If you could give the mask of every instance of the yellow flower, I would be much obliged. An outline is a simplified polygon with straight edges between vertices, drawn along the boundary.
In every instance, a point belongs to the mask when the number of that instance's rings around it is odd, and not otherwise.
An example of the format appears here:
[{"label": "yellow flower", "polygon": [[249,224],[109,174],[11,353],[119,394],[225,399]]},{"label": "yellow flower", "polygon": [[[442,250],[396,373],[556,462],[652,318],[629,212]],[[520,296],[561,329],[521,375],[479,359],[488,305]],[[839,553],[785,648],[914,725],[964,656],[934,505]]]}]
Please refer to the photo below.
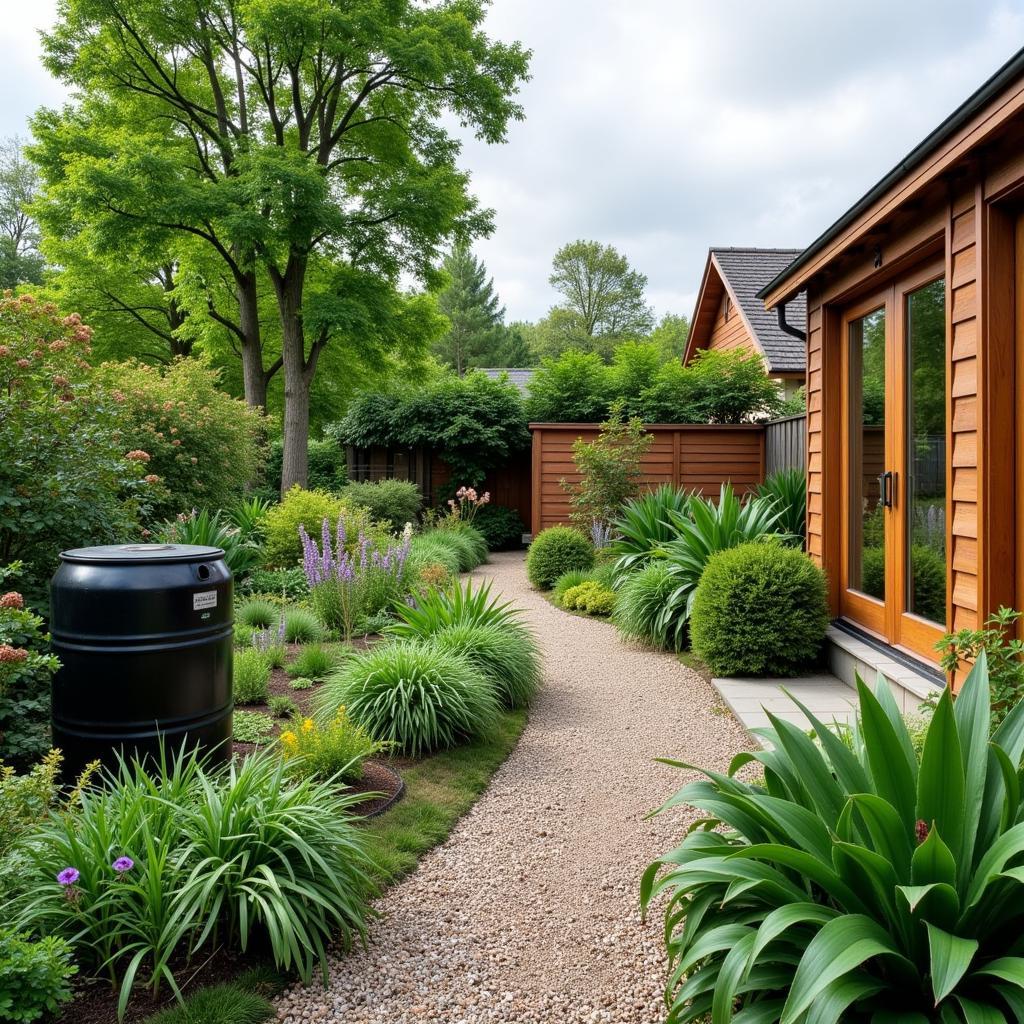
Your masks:
[{"label": "yellow flower", "polygon": [[312,732],[314,728],[314,724],[312,718],[306,718],[303,722],[302,729],[304,733],[308,733]]},{"label": "yellow flower", "polygon": [[294,732],[287,730],[281,734],[280,739],[282,745],[286,751],[293,751],[297,745],[297,738]]}]

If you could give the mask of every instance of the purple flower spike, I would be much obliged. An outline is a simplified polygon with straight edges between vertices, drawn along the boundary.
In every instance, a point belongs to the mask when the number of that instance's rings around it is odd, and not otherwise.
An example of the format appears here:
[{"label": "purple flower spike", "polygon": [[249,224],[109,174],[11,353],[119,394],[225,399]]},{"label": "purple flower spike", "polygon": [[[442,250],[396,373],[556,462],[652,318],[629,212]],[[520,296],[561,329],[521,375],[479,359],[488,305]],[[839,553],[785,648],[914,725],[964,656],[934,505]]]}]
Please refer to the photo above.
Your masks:
[{"label": "purple flower spike", "polygon": [[73,867],[67,867],[58,873],[56,877],[59,884],[66,887],[74,885],[79,880],[80,876],[79,870]]},{"label": "purple flower spike", "polygon": [[129,857],[123,856],[116,859],[112,865],[114,871],[120,874],[123,874],[131,870],[134,866],[134,861]]}]

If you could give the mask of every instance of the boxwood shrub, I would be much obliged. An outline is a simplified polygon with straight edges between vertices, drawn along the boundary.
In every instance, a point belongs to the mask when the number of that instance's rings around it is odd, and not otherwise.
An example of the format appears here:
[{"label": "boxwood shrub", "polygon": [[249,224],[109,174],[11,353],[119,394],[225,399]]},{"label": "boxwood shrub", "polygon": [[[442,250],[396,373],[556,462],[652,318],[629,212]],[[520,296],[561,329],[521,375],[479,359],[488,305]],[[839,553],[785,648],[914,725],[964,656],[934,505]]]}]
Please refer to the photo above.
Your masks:
[{"label": "boxwood shrub", "polygon": [[717,675],[787,675],[813,664],[819,653],[828,622],[825,576],[803,552],[771,543],[750,543],[719,552],[710,558],[697,588],[690,626],[693,649]]},{"label": "boxwood shrub", "polygon": [[577,530],[566,526],[554,526],[540,532],[530,546],[527,557],[527,573],[529,581],[536,589],[550,590],[562,575],[573,570],[589,571],[594,565],[594,550],[590,540]]}]

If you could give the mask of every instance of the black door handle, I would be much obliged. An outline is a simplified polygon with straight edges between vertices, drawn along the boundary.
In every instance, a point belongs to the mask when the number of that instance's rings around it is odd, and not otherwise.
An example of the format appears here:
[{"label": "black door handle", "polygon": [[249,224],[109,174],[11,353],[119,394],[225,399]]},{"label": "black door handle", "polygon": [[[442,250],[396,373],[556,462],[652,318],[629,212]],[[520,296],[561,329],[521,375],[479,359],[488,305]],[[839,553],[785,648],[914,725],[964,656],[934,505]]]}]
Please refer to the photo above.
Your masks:
[{"label": "black door handle", "polygon": [[890,509],[894,506],[896,483],[896,473],[892,471],[887,471],[879,476],[880,490],[880,497],[882,506]]}]

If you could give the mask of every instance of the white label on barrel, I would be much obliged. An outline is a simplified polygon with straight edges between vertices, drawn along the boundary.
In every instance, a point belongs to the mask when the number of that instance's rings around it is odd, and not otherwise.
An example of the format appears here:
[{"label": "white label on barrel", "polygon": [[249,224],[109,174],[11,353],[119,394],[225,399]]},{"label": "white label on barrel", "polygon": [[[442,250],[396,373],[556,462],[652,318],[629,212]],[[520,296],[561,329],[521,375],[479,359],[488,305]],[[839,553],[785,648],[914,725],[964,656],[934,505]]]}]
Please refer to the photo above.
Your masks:
[{"label": "white label on barrel", "polygon": [[217,591],[196,592],[193,596],[193,609],[198,610],[216,607],[217,603]]}]

